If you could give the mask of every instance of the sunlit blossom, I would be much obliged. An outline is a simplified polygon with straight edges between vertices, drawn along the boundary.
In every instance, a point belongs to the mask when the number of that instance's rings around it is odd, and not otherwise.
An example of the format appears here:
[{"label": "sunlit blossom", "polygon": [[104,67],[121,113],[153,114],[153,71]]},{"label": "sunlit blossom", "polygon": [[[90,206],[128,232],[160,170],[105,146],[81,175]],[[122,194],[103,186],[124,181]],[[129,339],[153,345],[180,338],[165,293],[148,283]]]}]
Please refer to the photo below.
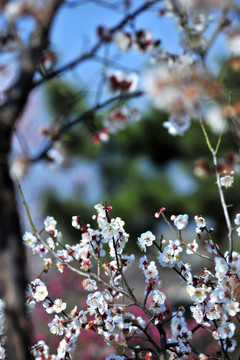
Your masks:
[{"label": "sunlit blossom", "polygon": [[141,237],[138,237],[138,244],[141,249],[145,252],[146,252],[146,247],[151,247],[156,238],[155,235],[153,235],[151,231],[147,231],[146,233],[141,234]]}]

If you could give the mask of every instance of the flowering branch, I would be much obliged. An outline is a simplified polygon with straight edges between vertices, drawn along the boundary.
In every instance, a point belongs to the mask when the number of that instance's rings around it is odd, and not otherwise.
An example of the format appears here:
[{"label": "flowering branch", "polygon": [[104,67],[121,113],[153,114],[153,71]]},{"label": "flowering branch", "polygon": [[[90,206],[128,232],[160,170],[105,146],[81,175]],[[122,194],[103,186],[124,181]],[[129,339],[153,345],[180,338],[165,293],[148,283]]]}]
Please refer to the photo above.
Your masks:
[{"label": "flowering branch", "polygon": [[218,166],[216,154],[214,150],[212,150],[213,162],[215,167],[217,182],[221,203],[223,210],[225,218],[227,225],[228,230],[229,250],[229,262],[232,262],[233,240],[232,239],[232,227],[230,217],[228,211],[227,205],[226,204],[224,195],[222,187],[220,181],[220,176],[218,170]]},{"label": "flowering branch", "polygon": [[[104,40],[100,39],[92,48],[91,50],[81,55],[74,60],[59,69],[56,70],[50,73],[45,75],[45,77],[40,80],[36,81],[34,85],[32,86],[34,87],[38,86],[45,82],[54,78],[66,71],[70,70],[81,63],[82,63],[90,58],[92,58],[105,42]],[[131,21],[140,14],[145,11],[152,6],[163,0],[149,0],[151,1],[146,1],[143,5],[130,14],[129,14],[122,20],[116,25],[108,30],[108,35],[112,35],[121,29],[130,21]]]},{"label": "flowering branch", "polygon": [[[221,203],[228,230],[229,252],[223,254],[210,235],[213,229],[207,227],[205,219],[199,214],[194,217],[196,225],[193,240],[187,244],[182,234],[190,219],[187,214],[172,215],[169,222],[162,208],[156,217],[162,216],[172,231],[173,240],[167,240],[162,234],[158,245],[158,237],[148,230],[137,238],[137,243],[144,254],[137,260],[134,254],[124,255],[125,247],[129,237],[124,228],[125,223],[122,218],[110,218],[111,207],[100,204],[95,205],[96,214],[93,218],[97,225],[93,229],[90,224],[83,226],[77,215],[72,217],[72,226],[80,232],[80,240],[75,244],[65,244],[61,239],[56,220],[49,216],[45,219],[43,230],[37,232],[18,180],[16,182],[32,231],[23,233],[23,243],[43,260],[43,270],[38,272],[38,277],[29,284],[27,292],[27,307],[32,309],[37,302],[42,302],[46,313],[54,316],[47,325],[51,333],[62,338],[57,347],[57,355],[50,355],[48,346],[42,340],[32,347],[32,356],[36,359],[73,359],[80,333],[83,329],[97,334],[118,353],[108,356],[105,360],[145,359],[166,359],[168,354],[172,359],[185,359],[193,357],[202,360],[208,358],[217,359],[221,357],[230,360],[230,354],[239,347],[237,343],[240,307],[239,302],[240,254],[233,252],[232,231],[236,230],[240,236],[240,213],[234,220],[236,228],[232,227],[222,187],[230,187],[234,178],[229,175],[221,177],[217,157],[223,130],[214,149],[201,119],[201,126],[208,147],[212,155]],[[180,42],[183,47],[183,55],[172,55],[162,47],[161,41],[153,38],[151,29],[136,29],[132,20],[162,0],[144,1],[135,11],[128,13],[112,28],[101,26],[97,29],[99,38],[91,48],[67,64],[53,71],[47,69],[45,61],[54,58],[52,53],[40,60],[47,47],[50,24],[62,1],[50,0],[41,14],[27,2],[0,3],[9,19],[8,24],[14,31],[19,16],[27,14],[34,17],[36,28],[30,40],[28,50],[17,34],[15,42],[20,48],[19,68],[20,75],[14,86],[10,86],[4,94],[5,98],[0,109],[0,132],[4,139],[0,142],[1,168],[0,178],[4,185],[0,200],[1,229],[0,234],[0,277],[6,288],[5,294],[6,304],[0,298],[0,358],[5,359],[5,334],[7,334],[7,357],[17,358],[14,323],[14,319],[23,319],[24,325],[18,336],[27,333],[24,302],[25,296],[24,278],[19,289],[16,274],[23,274],[19,270],[24,262],[24,254],[19,238],[20,233],[13,193],[12,183],[9,177],[7,159],[10,149],[11,133],[32,89],[90,59],[101,60],[102,70],[97,83],[95,105],[61,126],[55,131],[45,134],[51,137],[44,149],[29,161],[33,163],[43,159],[50,159],[48,152],[61,137],[75,126],[94,117],[101,110],[113,104],[118,104],[103,121],[106,138],[110,133],[123,128],[128,120],[135,113],[126,106],[119,107],[122,103],[148,94],[156,108],[170,114],[169,119],[162,124],[173,135],[182,135],[188,129],[193,118],[198,119],[203,111],[209,117],[209,103],[217,105],[220,119],[224,118],[225,108],[218,105],[225,97],[224,89],[209,73],[204,60],[218,34],[230,24],[227,18],[233,12],[239,13],[238,6],[221,6],[221,1],[196,2],[166,1],[163,9],[158,10],[159,17],[172,14],[180,27]],[[66,267],[82,280],[83,293],[88,292],[82,309],[67,310],[67,304],[60,299],[52,299],[41,277],[54,265],[61,274]],[[110,64],[116,67],[117,63],[110,58],[110,44],[115,40],[119,51],[135,50],[150,55],[151,65],[143,91],[136,91],[138,77],[136,73],[124,74],[121,70],[106,74],[106,69]],[[162,291],[164,284],[169,285],[168,277],[161,279],[159,267],[173,269],[181,281],[189,298],[191,316],[197,324],[191,330],[185,318],[185,308],[177,304],[167,302],[167,294]],[[198,342],[191,341],[201,327],[217,344],[211,355],[202,353],[205,349],[198,350]],[[131,285],[126,272],[137,261],[144,278],[141,296]],[[190,262],[184,262],[189,255],[194,258],[198,256],[211,262],[210,267],[192,272]],[[236,120],[239,112],[239,104],[235,104],[230,91],[228,110]],[[27,338],[20,342],[20,360],[29,359]],[[110,92],[119,94],[101,102],[101,96],[107,80]],[[233,45],[228,47],[234,51],[240,40],[239,29],[233,28]],[[154,244],[157,250],[151,253],[156,259],[149,259],[148,249]],[[13,305],[20,296],[20,317]],[[69,108],[61,112],[61,117],[67,119]],[[103,59],[98,54],[104,45],[106,51]],[[70,107],[77,101],[79,93],[71,99]],[[4,330],[4,305],[8,331]],[[210,23],[215,23],[212,33],[208,36]],[[32,80],[37,72],[42,78],[37,81]],[[126,32],[124,27],[130,23],[131,32]],[[197,249],[204,246],[207,256]],[[11,343],[16,353],[11,357]],[[123,5],[127,8],[130,4],[127,0]],[[213,13],[219,14],[213,21]],[[0,36],[1,43],[4,36]]]},{"label": "flowering branch", "polygon": [[229,251],[228,255],[229,257],[229,262],[232,262],[233,243],[232,236],[232,227],[230,218],[229,214],[224,195],[220,180],[220,175],[218,169],[217,154],[216,150],[218,150],[219,144],[219,142],[215,151],[211,144],[205,128],[202,120],[200,120],[200,124],[202,129],[208,146],[212,154],[216,177],[216,181],[220,197],[221,203],[228,230]]}]

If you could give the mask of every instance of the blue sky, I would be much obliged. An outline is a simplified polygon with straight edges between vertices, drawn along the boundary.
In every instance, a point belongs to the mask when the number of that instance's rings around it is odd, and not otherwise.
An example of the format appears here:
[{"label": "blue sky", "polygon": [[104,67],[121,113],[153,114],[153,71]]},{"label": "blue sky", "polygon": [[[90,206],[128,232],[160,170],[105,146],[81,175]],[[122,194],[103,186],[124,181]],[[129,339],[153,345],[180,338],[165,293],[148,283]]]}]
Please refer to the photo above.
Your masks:
[{"label": "blue sky", "polygon": [[[53,27],[52,36],[52,45],[59,55],[59,65],[65,64],[83,52],[90,49],[97,41],[96,30],[98,25],[102,25],[107,27],[111,27],[117,24],[125,16],[119,11],[115,11],[108,9],[90,3],[87,5],[81,6],[74,8],[65,8],[59,12]],[[171,19],[157,16],[156,11],[150,10],[137,17],[135,24],[136,29],[145,28],[149,28],[153,30],[154,38],[161,39],[164,48],[168,51],[175,53],[181,52],[174,22]],[[115,45],[113,44],[110,51],[113,58],[117,56],[118,62],[134,70],[140,70],[146,62],[147,56],[136,51],[129,51],[125,53],[119,54]],[[85,83],[92,82],[101,66],[94,61],[88,61],[72,71],[72,78],[76,80],[76,72]],[[135,1],[135,3],[142,4],[142,2]],[[129,30],[129,27],[124,28]],[[103,51],[100,53],[103,55]]]}]

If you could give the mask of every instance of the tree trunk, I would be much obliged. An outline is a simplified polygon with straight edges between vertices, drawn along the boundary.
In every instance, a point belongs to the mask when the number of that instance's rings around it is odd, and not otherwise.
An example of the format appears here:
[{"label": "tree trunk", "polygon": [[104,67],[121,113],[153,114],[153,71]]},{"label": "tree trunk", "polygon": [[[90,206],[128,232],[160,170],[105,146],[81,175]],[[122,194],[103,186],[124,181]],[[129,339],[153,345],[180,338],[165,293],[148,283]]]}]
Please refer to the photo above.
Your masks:
[{"label": "tree trunk", "polygon": [[30,344],[28,336],[28,324],[25,306],[25,290],[26,286],[25,267],[25,254],[22,242],[22,238],[20,229],[13,184],[9,174],[7,160],[7,152],[3,150],[3,144],[10,143],[10,136],[6,137],[6,134],[0,130],[0,154],[1,158],[0,171],[0,257],[0,295],[4,300],[6,305],[5,310],[5,314],[7,334],[6,355],[7,360],[25,360],[30,358],[29,348]]},{"label": "tree trunk", "polygon": [[49,30],[56,12],[63,2],[63,0],[48,0],[29,42],[28,46],[22,50],[19,59],[19,76],[17,82],[7,91],[7,100],[0,108],[0,295],[4,300],[6,305],[5,309],[6,325],[6,360],[27,360],[31,359],[29,348],[30,344],[29,337],[29,328],[25,305],[26,278],[25,259],[25,254],[20,227],[14,188],[13,182],[9,175],[8,157],[11,149],[11,139],[17,120],[27,104],[28,97],[33,87],[33,79],[39,59],[43,50],[48,46],[48,40]]}]

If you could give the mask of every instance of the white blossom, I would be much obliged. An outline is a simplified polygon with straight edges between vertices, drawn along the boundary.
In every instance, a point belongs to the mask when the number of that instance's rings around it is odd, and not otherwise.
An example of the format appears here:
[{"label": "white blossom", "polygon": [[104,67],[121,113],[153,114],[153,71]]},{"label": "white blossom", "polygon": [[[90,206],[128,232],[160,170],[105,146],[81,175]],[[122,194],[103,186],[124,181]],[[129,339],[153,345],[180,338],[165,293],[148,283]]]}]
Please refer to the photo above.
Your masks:
[{"label": "white blossom", "polygon": [[46,233],[47,232],[51,234],[54,234],[55,232],[57,221],[52,217],[48,216],[45,220],[44,223]]},{"label": "white blossom", "polygon": [[141,237],[138,237],[138,244],[142,251],[146,252],[146,247],[152,246],[153,242],[156,238],[155,235],[153,235],[151,231],[147,231],[146,233],[141,234]]},{"label": "white blossom", "polygon": [[201,303],[206,299],[207,295],[207,293],[209,290],[206,286],[202,287],[197,287],[197,288],[191,285],[188,285],[186,289],[187,292],[195,303]]},{"label": "white blossom", "polygon": [[191,306],[190,309],[192,313],[192,315],[196,322],[200,324],[201,323],[202,323],[204,315],[204,306],[201,304],[199,303],[194,306]]},{"label": "white blossom", "polygon": [[37,238],[31,233],[26,231],[25,232],[23,236],[23,241],[25,245],[31,248],[34,248],[37,242]]},{"label": "white blossom", "polygon": [[222,322],[220,326],[218,328],[218,333],[220,338],[223,339],[229,338],[233,337],[235,330],[236,327],[234,323],[230,322]]},{"label": "white blossom", "polygon": [[49,328],[50,328],[50,332],[53,334],[58,335],[60,336],[64,334],[65,330],[65,325],[63,317],[58,317],[60,316],[56,315],[55,316],[51,323],[48,324]]},{"label": "white blossom", "polygon": [[116,33],[115,38],[116,44],[119,50],[122,51],[127,51],[131,46],[131,41],[132,43],[131,36],[129,33],[125,33],[120,31]]},{"label": "white blossom", "polygon": [[158,257],[160,264],[164,267],[173,267],[179,262],[180,258],[180,257],[179,253],[182,252],[182,248],[180,245],[180,241],[178,240],[174,240],[176,241],[169,240],[169,242],[167,246],[165,246],[163,251],[161,252],[157,252],[159,253],[159,257]]},{"label": "white blossom", "polygon": [[206,311],[206,317],[210,320],[216,320],[220,318],[222,310],[222,307],[217,303],[213,303],[210,301],[208,301],[205,311]]},{"label": "white blossom", "polygon": [[198,228],[202,229],[200,228],[205,228],[206,226],[206,221],[202,216],[197,215],[194,217],[196,224],[198,230]]},{"label": "white blossom", "polygon": [[61,300],[63,299],[56,299],[54,302],[53,307],[53,311],[56,311],[54,312],[59,313],[66,309],[67,304],[66,303]]},{"label": "white blossom", "polygon": [[158,271],[154,261],[151,261],[150,263],[144,271],[144,276],[145,274],[146,279],[154,278],[158,275]]},{"label": "white blossom", "polygon": [[222,280],[228,271],[228,265],[224,259],[220,257],[216,257],[215,259],[216,267],[215,265],[216,277],[220,280]]},{"label": "white blossom", "polygon": [[192,254],[197,251],[198,247],[198,242],[197,244],[196,239],[194,239],[192,243],[188,243],[188,247],[186,249],[186,253],[188,254]]},{"label": "white blossom", "polygon": [[79,230],[81,227],[80,220],[79,216],[72,216],[72,226],[77,229]]},{"label": "white blossom", "polygon": [[90,291],[97,290],[97,284],[95,280],[90,278],[86,278],[88,279],[84,279],[82,282],[82,284],[85,290]]},{"label": "white blossom", "polygon": [[181,215],[181,214],[177,216],[173,215],[171,216],[171,220],[174,221],[174,225],[176,226],[178,230],[181,230],[185,228],[188,222],[188,220],[189,216],[187,214]]},{"label": "white blossom", "polygon": [[220,185],[223,187],[228,188],[232,186],[234,180],[233,176],[229,175],[227,175],[225,176],[220,178]]},{"label": "white blossom", "polygon": [[31,282],[33,298],[38,302],[45,300],[45,299],[48,295],[48,291],[46,286],[40,279],[36,279],[36,280]]},{"label": "white blossom", "polygon": [[234,218],[234,223],[238,226],[240,226],[240,213],[237,213],[235,219]]},{"label": "white blossom", "polygon": [[234,301],[232,300],[228,300],[230,301],[226,301],[223,303],[223,307],[229,315],[234,317],[240,310],[239,307],[239,302]]}]

